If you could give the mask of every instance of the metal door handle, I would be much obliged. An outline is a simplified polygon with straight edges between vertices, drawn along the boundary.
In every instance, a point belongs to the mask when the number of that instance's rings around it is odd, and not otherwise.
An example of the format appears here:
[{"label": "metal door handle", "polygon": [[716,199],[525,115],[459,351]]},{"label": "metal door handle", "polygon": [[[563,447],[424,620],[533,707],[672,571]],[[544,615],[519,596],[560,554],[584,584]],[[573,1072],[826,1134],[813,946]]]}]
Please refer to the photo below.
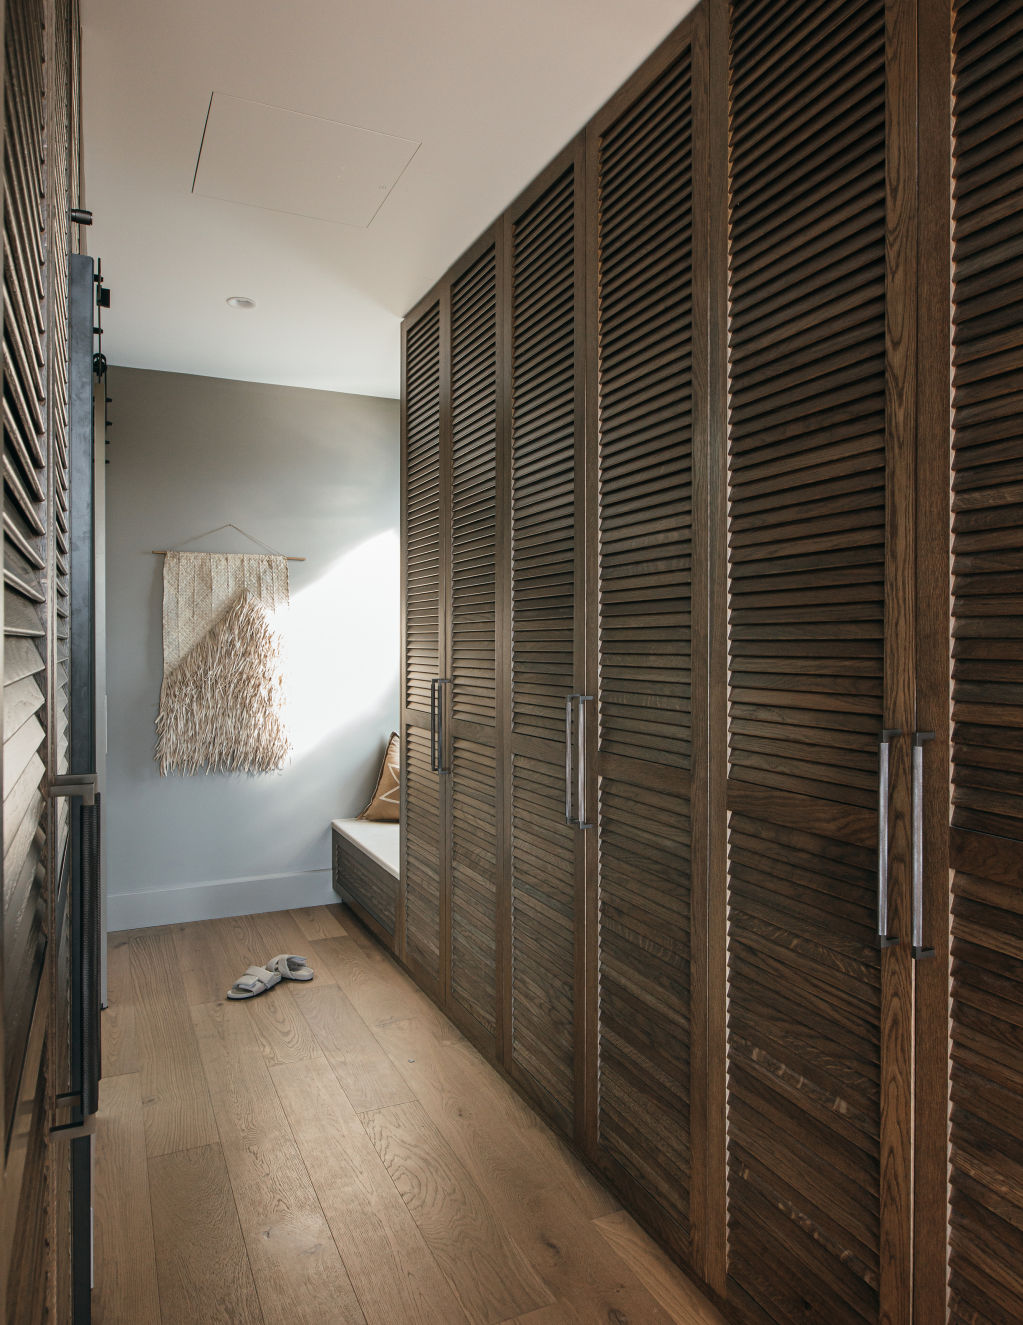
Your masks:
[{"label": "metal door handle", "polygon": [[445,768],[444,763],[445,752],[447,748],[447,726],[444,697],[441,687],[450,687],[454,684],[451,679],[442,678],[437,682],[438,732],[437,771],[443,774],[451,774],[451,765]]},{"label": "metal door handle", "polygon": [[572,814],[572,787],[573,777],[572,742],[571,738],[572,728],[572,706],[578,696],[572,694],[566,698],[565,705],[565,817],[567,826],[576,826],[577,821]]},{"label": "metal door handle", "polygon": [[434,678],[430,684],[430,763],[431,771],[439,772],[439,762],[437,756],[437,700],[439,685],[439,678]]},{"label": "metal door handle", "polygon": [[912,956],[917,960],[935,956],[934,948],[924,946],[923,933],[923,795],[924,788],[923,775],[923,745],[935,737],[934,731],[917,731],[913,737],[912,762]]},{"label": "metal door handle", "polygon": [[878,888],[877,893],[877,944],[881,949],[898,944],[898,937],[888,933],[888,863],[889,841],[889,765],[890,741],[902,734],[899,729],[884,729],[879,744],[878,852],[877,857]]},{"label": "metal door handle", "polygon": [[578,818],[576,826],[580,829],[591,828],[592,824],[584,820],[586,805],[586,762],[585,727],[585,704],[593,699],[593,696],[580,694],[576,697],[578,702],[577,738],[578,750],[577,787],[578,809]]},{"label": "metal door handle", "polygon": [[50,781],[48,788],[48,795],[52,800],[61,797],[81,797],[85,805],[94,805],[97,785],[97,776],[94,772],[86,774],[71,774],[55,776]]}]

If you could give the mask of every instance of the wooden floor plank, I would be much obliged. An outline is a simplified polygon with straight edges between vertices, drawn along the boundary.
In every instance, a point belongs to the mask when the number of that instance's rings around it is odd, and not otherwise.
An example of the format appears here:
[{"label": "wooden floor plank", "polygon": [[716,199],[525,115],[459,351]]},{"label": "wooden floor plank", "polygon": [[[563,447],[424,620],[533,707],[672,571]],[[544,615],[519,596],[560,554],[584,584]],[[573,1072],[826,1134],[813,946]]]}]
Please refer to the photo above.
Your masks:
[{"label": "wooden floor plank", "polygon": [[581,1319],[567,1302],[556,1302],[550,1306],[542,1307],[536,1311],[503,1323],[503,1325],[583,1325]]},{"label": "wooden floor plank", "polygon": [[347,936],[347,930],[332,910],[327,906],[290,911],[291,916],[307,940],[315,940],[327,938],[341,938]]},{"label": "wooden floor plank", "polygon": [[[193,1321],[209,1325],[260,1325],[265,1319],[274,1325],[279,1318],[274,1312],[264,1318],[256,1292],[223,1154],[218,1144],[152,1158],[149,1167],[163,1325]],[[136,1318],[139,1323],[160,1318],[142,1316]]]},{"label": "wooden floor plank", "polygon": [[666,1325],[670,1317],[643,1282],[610,1256],[591,1219],[617,1207],[617,1203],[585,1170],[547,1126],[490,1067],[442,1015],[419,1008],[416,1017],[395,1015],[394,977],[370,949],[353,952],[350,941],[318,943],[323,960],[331,961],[339,984],[361,1008],[373,1032],[406,1077],[417,1098],[556,1299],[568,1300],[584,1319],[626,1319]]},{"label": "wooden floor plank", "polygon": [[334,984],[320,985],[315,980],[308,984],[293,984],[290,991],[355,1110],[360,1112],[411,1101],[414,1097],[413,1090],[372,1033],[347,997]]},{"label": "wooden floor plank", "polygon": [[327,1063],[323,1060],[273,1068],[270,1074],[369,1325],[456,1325],[467,1320],[360,1120]]},{"label": "wooden floor plank", "polygon": [[595,1226],[614,1251],[645,1285],[677,1325],[724,1325],[724,1319],[691,1282],[682,1275],[667,1256],[624,1210],[596,1219]]},{"label": "wooden floor plank", "polygon": [[[259,1295],[266,1321],[363,1321],[382,1325],[514,1322],[518,1325],[589,1325],[598,1322],[717,1324],[719,1318],[633,1224],[552,1132],[350,916],[340,921],[347,937],[311,938],[323,915],[287,912],[123,934],[114,940],[113,985],[127,984],[108,1061],[139,1064],[134,1100],[124,1082],[137,1151],[148,1147],[160,1291],[168,1286],[162,1324],[230,1320],[259,1325]],[[139,1293],[117,1268],[117,1245],[134,1248],[146,1175],[104,1140],[102,1128],[97,1143],[97,1173],[113,1164],[138,1197],[97,1209],[97,1280],[127,1300],[108,1304],[109,1320],[158,1321],[150,1304],[132,1306]],[[225,988],[249,962],[289,950],[307,954],[317,973],[310,985],[284,983],[254,1000],[224,1003]],[[339,1077],[360,1104],[391,1101],[357,1114]],[[493,1260],[482,1285],[475,1266]],[[132,1050],[129,1010],[137,1025]]]},{"label": "wooden floor plank", "polygon": [[363,1323],[363,1315],[278,1098],[251,1021],[251,1004],[240,1000],[192,1008],[192,1017],[257,1291],[267,1318],[322,1325],[322,1321]]},{"label": "wooden floor plank", "polygon": [[527,1312],[553,1299],[498,1220],[480,1191],[419,1104],[395,1105],[363,1115],[363,1122],[394,1183],[455,1292],[467,1317],[473,1322],[498,1322]]},{"label": "wooden floor plank", "polygon": [[139,1322],[160,1322],[160,1309],[139,1074],[108,1076],[101,1082],[96,1134],[93,1189],[95,1274],[92,1298],[93,1325],[135,1325]]},{"label": "wooden floor plank", "polygon": [[101,1017],[102,1073],[112,1077],[139,1071],[140,1063],[135,1032],[135,996],[130,967],[130,939],[126,934],[112,933],[108,940],[108,990],[107,1005]]},{"label": "wooden floor plank", "polygon": [[170,931],[153,929],[138,933],[130,943],[131,974],[136,997],[135,1026],[140,1065],[143,1112],[148,1155],[153,1156],[218,1143],[219,1137],[198,1055],[187,1007],[182,993],[174,941]]}]

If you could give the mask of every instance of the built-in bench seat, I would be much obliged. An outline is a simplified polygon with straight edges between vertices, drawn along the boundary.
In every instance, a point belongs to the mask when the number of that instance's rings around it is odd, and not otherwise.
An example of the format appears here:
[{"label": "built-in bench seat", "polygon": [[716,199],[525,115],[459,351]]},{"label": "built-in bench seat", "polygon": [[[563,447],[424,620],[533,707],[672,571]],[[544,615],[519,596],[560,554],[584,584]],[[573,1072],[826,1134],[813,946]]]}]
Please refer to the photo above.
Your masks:
[{"label": "built-in bench seat", "polygon": [[334,819],[332,823],[332,887],[358,917],[390,947],[394,944],[400,870],[400,829],[398,824],[371,822],[355,819]]}]

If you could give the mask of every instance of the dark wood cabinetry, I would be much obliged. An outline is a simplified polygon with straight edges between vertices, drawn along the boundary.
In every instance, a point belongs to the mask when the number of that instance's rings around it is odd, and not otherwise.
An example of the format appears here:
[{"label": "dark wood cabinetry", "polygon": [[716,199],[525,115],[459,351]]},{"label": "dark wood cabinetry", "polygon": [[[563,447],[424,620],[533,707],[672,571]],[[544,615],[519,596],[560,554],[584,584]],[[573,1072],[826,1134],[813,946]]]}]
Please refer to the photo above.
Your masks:
[{"label": "dark wood cabinetry", "polygon": [[1023,813],[1023,332],[1023,24],[1008,0],[705,0],[406,320],[404,957],[410,968],[738,1322],[998,1322],[1023,1318],[1023,1056],[1018,1045],[1023,1016]]}]

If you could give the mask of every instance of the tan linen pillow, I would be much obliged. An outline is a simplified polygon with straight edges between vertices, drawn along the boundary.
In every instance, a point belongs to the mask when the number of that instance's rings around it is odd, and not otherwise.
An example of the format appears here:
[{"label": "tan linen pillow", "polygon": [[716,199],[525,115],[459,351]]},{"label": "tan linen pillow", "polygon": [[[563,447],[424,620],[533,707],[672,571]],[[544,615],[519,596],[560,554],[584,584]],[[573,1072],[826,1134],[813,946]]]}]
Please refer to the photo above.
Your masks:
[{"label": "tan linen pillow", "polygon": [[374,792],[370,802],[358,818],[365,821],[386,822],[400,822],[400,749],[398,733],[391,733]]}]

